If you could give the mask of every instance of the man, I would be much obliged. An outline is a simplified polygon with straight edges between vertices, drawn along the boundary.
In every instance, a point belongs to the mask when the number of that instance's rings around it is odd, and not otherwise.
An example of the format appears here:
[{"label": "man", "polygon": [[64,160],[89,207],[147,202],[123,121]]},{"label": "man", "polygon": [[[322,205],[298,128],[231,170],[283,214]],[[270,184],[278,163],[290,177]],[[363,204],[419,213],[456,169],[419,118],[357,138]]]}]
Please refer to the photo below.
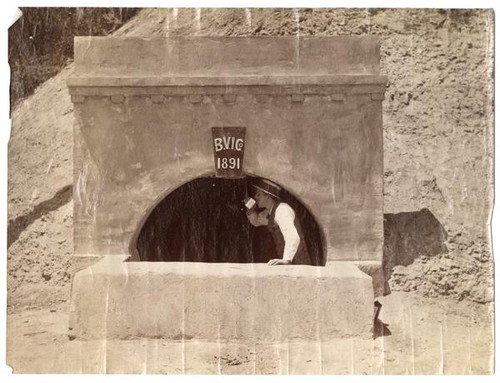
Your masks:
[{"label": "man", "polygon": [[300,223],[293,210],[289,205],[281,201],[281,187],[273,182],[263,179],[258,179],[252,186],[256,189],[255,198],[257,207],[262,211],[250,208],[247,212],[247,217],[250,223],[254,226],[266,226],[271,233],[275,244],[278,256],[282,254],[282,258],[273,259],[268,262],[269,265],[305,264],[310,266],[311,262],[300,224]]}]

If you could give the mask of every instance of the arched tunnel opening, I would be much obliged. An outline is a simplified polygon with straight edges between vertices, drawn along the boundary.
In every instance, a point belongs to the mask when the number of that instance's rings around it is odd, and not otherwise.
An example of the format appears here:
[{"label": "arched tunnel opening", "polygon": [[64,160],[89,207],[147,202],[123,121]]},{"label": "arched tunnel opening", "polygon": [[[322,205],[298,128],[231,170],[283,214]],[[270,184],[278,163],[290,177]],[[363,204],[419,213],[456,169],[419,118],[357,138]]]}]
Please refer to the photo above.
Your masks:
[{"label": "arched tunnel opening", "polygon": [[[218,262],[241,263],[265,263],[274,258],[281,258],[282,254],[278,254],[270,232],[265,226],[255,227],[250,224],[246,216],[246,210],[243,201],[247,196],[254,196],[255,190],[252,186],[256,178],[249,175],[243,178],[233,179],[210,177],[197,178],[181,186],[167,195],[153,210],[144,223],[137,239],[136,248],[141,261],[161,261]],[[305,206],[283,187],[281,195],[282,201],[288,203],[293,209],[301,224],[310,259],[310,265],[325,266],[326,259],[320,228],[315,219]]]}]

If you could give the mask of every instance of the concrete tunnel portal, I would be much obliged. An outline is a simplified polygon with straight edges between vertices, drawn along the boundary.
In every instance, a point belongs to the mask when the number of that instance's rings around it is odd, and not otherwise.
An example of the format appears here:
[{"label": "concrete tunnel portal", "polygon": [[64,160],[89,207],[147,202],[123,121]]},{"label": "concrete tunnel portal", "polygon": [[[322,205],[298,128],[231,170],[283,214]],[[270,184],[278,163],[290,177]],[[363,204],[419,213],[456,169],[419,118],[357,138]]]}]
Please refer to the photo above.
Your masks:
[{"label": "concrete tunnel portal", "polygon": [[[79,186],[74,208],[74,252],[77,257],[102,256],[99,262],[76,273],[73,279],[70,318],[71,335],[87,339],[121,339],[135,336],[178,340],[181,333],[195,339],[256,342],[324,341],[353,336],[372,336],[374,280],[357,266],[363,265],[373,273],[381,274],[383,250],[383,104],[388,80],[380,71],[380,40],[378,36],[180,37],[149,39],[88,36],[75,38],[75,71],[67,81],[75,116],[74,184]],[[280,240],[277,230],[272,239],[266,227],[254,228],[247,220],[242,201],[248,191],[252,195],[252,176],[267,176],[287,187],[282,196],[292,207],[301,222],[312,264],[325,267],[286,266],[269,268],[264,262],[276,256],[274,242]],[[286,178],[286,171],[294,171],[293,181]],[[243,147],[235,141],[244,138]],[[270,326],[270,322],[287,325]],[[244,172],[255,170],[262,174]]]},{"label": "concrete tunnel portal", "polygon": [[[266,227],[254,227],[247,220],[243,200],[247,195],[254,196],[252,184],[256,177],[247,176],[243,178],[233,179],[210,177],[197,178],[175,189],[159,202],[146,219],[137,238],[136,247],[140,261],[157,262],[174,262],[247,263],[265,263],[272,258],[282,258],[276,252],[272,236]],[[283,188],[281,198],[293,208],[301,223],[312,266],[325,266],[326,259],[320,227],[311,213],[295,196]]]}]

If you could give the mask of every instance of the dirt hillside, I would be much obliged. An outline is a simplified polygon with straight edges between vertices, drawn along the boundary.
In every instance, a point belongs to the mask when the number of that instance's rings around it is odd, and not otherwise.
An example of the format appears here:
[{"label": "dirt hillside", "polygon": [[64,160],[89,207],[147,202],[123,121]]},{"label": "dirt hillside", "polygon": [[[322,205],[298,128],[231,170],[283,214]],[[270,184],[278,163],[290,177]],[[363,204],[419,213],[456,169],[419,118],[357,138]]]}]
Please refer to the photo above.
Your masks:
[{"label": "dirt hillside", "polygon": [[[384,106],[384,204],[388,219],[402,213],[417,214],[426,208],[438,224],[431,230],[427,224],[393,225],[397,231],[386,232],[385,258],[389,273],[396,266],[390,283],[393,290],[415,290],[424,296],[440,294],[481,302],[492,301],[492,265],[488,223],[493,197],[492,179],[493,149],[492,101],[493,13],[486,11],[401,10],[302,10],[283,9],[247,10],[145,9],[114,34],[120,36],[139,36],[144,37],[186,35],[250,36],[267,35],[361,35],[372,34],[381,36],[381,72],[389,77]],[[20,103],[13,113],[12,137],[9,146],[9,267],[9,305],[29,304],[29,289],[38,291],[39,302],[67,298],[72,247],[72,133],[73,125],[72,106],[65,82],[73,69],[69,66],[39,87],[32,96]],[[431,251],[427,245],[430,237],[443,242]],[[53,288],[61,288],[61,294],[53,294]],[[42,300],[42,291],[48,292]]]}]

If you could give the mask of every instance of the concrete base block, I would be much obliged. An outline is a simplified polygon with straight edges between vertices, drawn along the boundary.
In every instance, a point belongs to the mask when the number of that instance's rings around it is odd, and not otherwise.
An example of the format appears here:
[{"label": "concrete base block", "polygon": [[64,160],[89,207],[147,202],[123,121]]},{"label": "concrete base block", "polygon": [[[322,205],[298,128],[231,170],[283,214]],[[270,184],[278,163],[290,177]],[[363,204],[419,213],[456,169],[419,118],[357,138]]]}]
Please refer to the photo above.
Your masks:
[{"label": "concrete base block", "polygon": [[242,340],[249,341],[324,340],[348,336],[371,336],[373,315],[373,290],[371,278],[360,271],[356,265],[346,262],[330,262],[327,267],[299,266],[268,266],[264,264],[152,262],[124,262],[127,256],[107,256],[96,264],[77,273],[73,281],[70,323],[70,331],[74,336],[88,339],[146,337],[174,339]]}]

